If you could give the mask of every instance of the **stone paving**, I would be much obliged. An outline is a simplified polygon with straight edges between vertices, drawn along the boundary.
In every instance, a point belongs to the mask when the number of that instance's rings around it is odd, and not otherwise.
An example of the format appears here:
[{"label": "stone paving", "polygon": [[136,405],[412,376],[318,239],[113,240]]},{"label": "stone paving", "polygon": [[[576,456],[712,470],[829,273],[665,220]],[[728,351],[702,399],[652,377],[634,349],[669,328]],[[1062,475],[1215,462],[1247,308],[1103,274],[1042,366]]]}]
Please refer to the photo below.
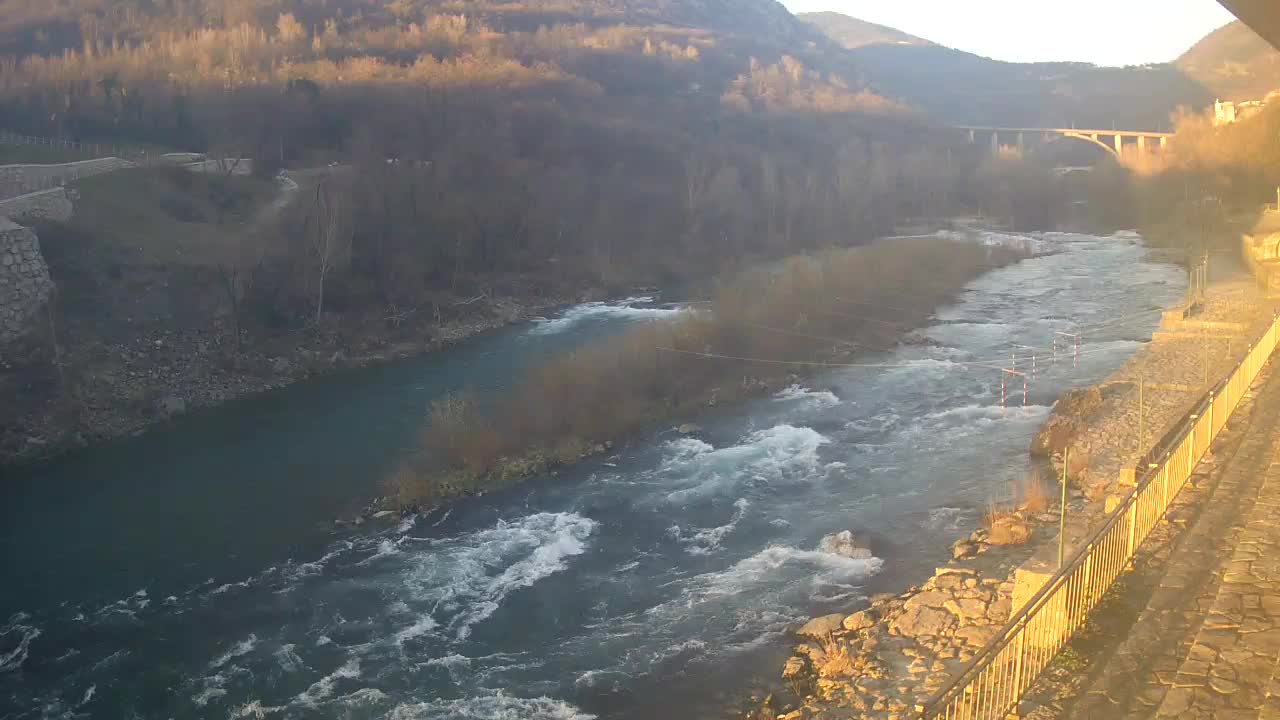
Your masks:
[{"label": "stone paving", "polygon": [[[1280,405],[1269,402],[1263,417],[1269,421],[1249,430],[1255,437],[1245,441],[1244,453],[1251,454],[1252,470],[1263,474],[1262,486],[1230,560],[1226,564],[1215,600],[1174,680],[1174,686],[1166,695],[1155,717],[1224,718],[1258,718],[1266,702],[1280,654],[1280,471],[1280,437],[1274,426]],[[1274,387],[1268,387],[1268,399],[1275,402]]]},{"label": "stone paving", "polygon": [[1280,489],[1280,376],[1272,367],[1249,407],[1242,406],[1213,449],[1217,459],[1210,472],[1200,472],[1172,512],[1168,541],[1150,562],[1162,566],[1164,573],[1125,639],[1094,675],[1093,683],[1069,709],[1053,717],[1134,719],[1160,717],[1280,719],[1280,673],[1276,673],[1280,649]]}]

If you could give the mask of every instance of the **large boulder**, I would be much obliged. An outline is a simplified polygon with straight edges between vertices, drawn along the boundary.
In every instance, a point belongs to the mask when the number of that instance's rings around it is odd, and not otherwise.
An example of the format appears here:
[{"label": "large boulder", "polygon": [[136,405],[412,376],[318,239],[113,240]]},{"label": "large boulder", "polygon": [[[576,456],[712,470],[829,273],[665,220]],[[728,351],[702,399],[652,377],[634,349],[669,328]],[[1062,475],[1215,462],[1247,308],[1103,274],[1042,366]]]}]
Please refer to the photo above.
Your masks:
[{"label": "large boulder", "polygon": [[949,611],[935,607],[923,606],[905,608],[903,613],[893,622],[893,629],[899,634],[906,637],[939,636],[954,628],[956,624],[956,618]]},{"label": "large boulder", "polygon": [[819,550],[823,552],[833,554],[852,559],[869,559],[873,557],[872,553],[867,542],[859,538],[850,530],[846,530],[830,534],[823,537],[819,544]]},{"label": "large boulder", "polygon": [[833,633],[843,628],[844,615],[837,613],[812,619],[796,631],[799,635],[820,640],[827,638]]},{"label": "large boulder", "polygon": [[1079,430],[1080,426],[1078,421],[1071,418],[1053,414],[1042,424],[1032,439],[1029,450],[1031,457],[1048,458],[1062,453],[1068,446]]},{"label": "large boulder", "polygon": [[872,612],[868,610],[865,610],[846,616],[842,622],[842,625],[845,630],[853,632],[864,630],[874,626],[876,620]]},{"label": "large boulder", "polygon": [[955,634],[956,639],[961,641],[972,648],[982,648],[994,638],[998,631],[997,627],[989,626],[966,626],[957,630]]},{"label": "large boulder", "polygon": [[1093,386],[1087,388],[1070,390],[1064,393],[1055,404],[1053,410],[1054,414],[1081,419],[1086,419],[1102,407],[1103,398],[1100,388]]},{"label": "large boulder", "polygon": [[1030,454],[1034,457],[1049,457],[1060,454],[1067,448],[1071,441],[1082,429],[1086,420],[1101,408],[1103,401],[1102,391],[1097,386],[1080,389],[1070,390],[1062,394],[1055,404],[1052,412],[1033,438],[1030,448]]}]

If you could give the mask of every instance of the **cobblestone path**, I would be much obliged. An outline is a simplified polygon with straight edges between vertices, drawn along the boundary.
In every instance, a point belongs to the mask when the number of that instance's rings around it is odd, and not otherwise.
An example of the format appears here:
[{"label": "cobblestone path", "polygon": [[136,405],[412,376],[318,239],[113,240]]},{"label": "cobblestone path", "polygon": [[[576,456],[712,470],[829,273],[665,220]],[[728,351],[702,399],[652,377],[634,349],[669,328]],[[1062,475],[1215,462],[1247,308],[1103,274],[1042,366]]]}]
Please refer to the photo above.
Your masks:
[{"label": "cobblestone path", "polygon": [[1213,462],[1201,468],[1186,501],[1203,504],[1192,518],[1187,504],[1172,513],[1174,533],[1181,521],[1188,525],[1155,562],[1166,562],[1164,573],[1127,635],[1081,696],[1061,717],[1146,719],[1170,717],[1280,720],[1280,513],[1280,375],[1272,367],[1249,408],[1241,407],[1234,422],[1215,445]]}]

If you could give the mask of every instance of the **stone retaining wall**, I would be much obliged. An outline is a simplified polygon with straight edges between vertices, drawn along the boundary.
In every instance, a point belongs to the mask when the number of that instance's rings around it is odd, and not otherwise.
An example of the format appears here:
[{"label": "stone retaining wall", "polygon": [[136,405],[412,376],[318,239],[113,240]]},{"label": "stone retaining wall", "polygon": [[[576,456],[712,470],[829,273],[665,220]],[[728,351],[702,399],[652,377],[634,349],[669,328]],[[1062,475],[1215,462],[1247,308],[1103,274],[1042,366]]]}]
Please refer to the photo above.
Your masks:
[{"label": "stone retaining wall", "polygon": [[48,189],[79,179],[136,166],[132,162],[114,157],[110,157],[69,163],[50,165],[0,165],[0,199],[7,199],[30,193]]},{"label": "stone retaining wall", "polygon": [[65,188],[59,187],[53,189],[28,194],[6,200],[0,200],[0,217],[15,220],[45,219],[66,222],[71,219],[73,212],[72,199]]},{"label": "stone retaining wall", "polygon": [[46,304],[53,287],[46,264],[41,254],[37,237],[34,231],[0,217],[0,343],[8,342],[22,335],[29,329],[33,319]]}]

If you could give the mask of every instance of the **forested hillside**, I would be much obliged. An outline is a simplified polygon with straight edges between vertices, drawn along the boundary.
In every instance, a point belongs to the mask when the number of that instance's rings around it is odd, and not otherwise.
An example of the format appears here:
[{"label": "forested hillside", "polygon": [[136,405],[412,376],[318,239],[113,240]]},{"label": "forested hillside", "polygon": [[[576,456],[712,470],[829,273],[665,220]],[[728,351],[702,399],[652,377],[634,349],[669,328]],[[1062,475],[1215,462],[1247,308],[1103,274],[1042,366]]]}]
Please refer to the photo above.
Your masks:
[{"label": "forested hillside", "polygon": [[1280,52],[1241,22],[1235,20],[1210,34],[1190,49],[1176,61],[1177,67],[1210,90],[1214,95],[1223,100],[1238,101],[1260,100],[1271,92],[1280,89]]},{"label": "forested hillside", "polygon": [[19,52],[0,69],[0,126],[35,134],[85,138],[117,138],[253,158],[258,172],[339,162],[357,166],[349,223],[354,235],[350,266],[361,282],[335,282],[332,292],[374,293],[399,306],[418,304],[434,288],[466,293],[473,273],[541,268],[602,286],[658,280],[694,268],[713,270],[728,261],[876,235],[919,196],[897,192],[905,137],[917,121],[909,112],[854,85],[850,63],[772,0],[482,3],[429,0],[208,0],[166,3],[81,1],[56,5],[9,0],[0,7],[5,46]]},{"label": "forested hillside", "polygon": [[[194,392],[191,381],[224,366],[236,386],[247,373],[271,377],[342,363],[343,352],[376,355],[423,347],[464,327],[488,327],[552,299],[625,293],[637,286],[712,286],[719,274],[750,262],[861,242],[886,233],[904,216],[939,215],[983,202],[1006,208],[1027,183],[999,185],[1002,199],[987,199],[966,179],[978,170],[978,157],[953,156],[918,114],[865,90],[850,59],[772,0],[527,0],[517,3],[422,0],[67,0],[3,0],[0,14],[0,128],[36,135],[125,142],[253,160],[254,173],[269,178],[280,166],[294,170],[299,191],[273,199],[266,183],[241,188],[237,177],[204,183],[155,169],[81,185],[80,213],[70,224],[46,223],[37,228],[58,290],[53,321],[0,377],[8,427],[18,428],[15,447],[74,428],[125,423],[94,418],[95,409],[149,413],[169,386],[203,404],[226,396],[224,389]],[[178,348],[188,370],[138,388],[112,381],[113,350],[143,341]]]}]

